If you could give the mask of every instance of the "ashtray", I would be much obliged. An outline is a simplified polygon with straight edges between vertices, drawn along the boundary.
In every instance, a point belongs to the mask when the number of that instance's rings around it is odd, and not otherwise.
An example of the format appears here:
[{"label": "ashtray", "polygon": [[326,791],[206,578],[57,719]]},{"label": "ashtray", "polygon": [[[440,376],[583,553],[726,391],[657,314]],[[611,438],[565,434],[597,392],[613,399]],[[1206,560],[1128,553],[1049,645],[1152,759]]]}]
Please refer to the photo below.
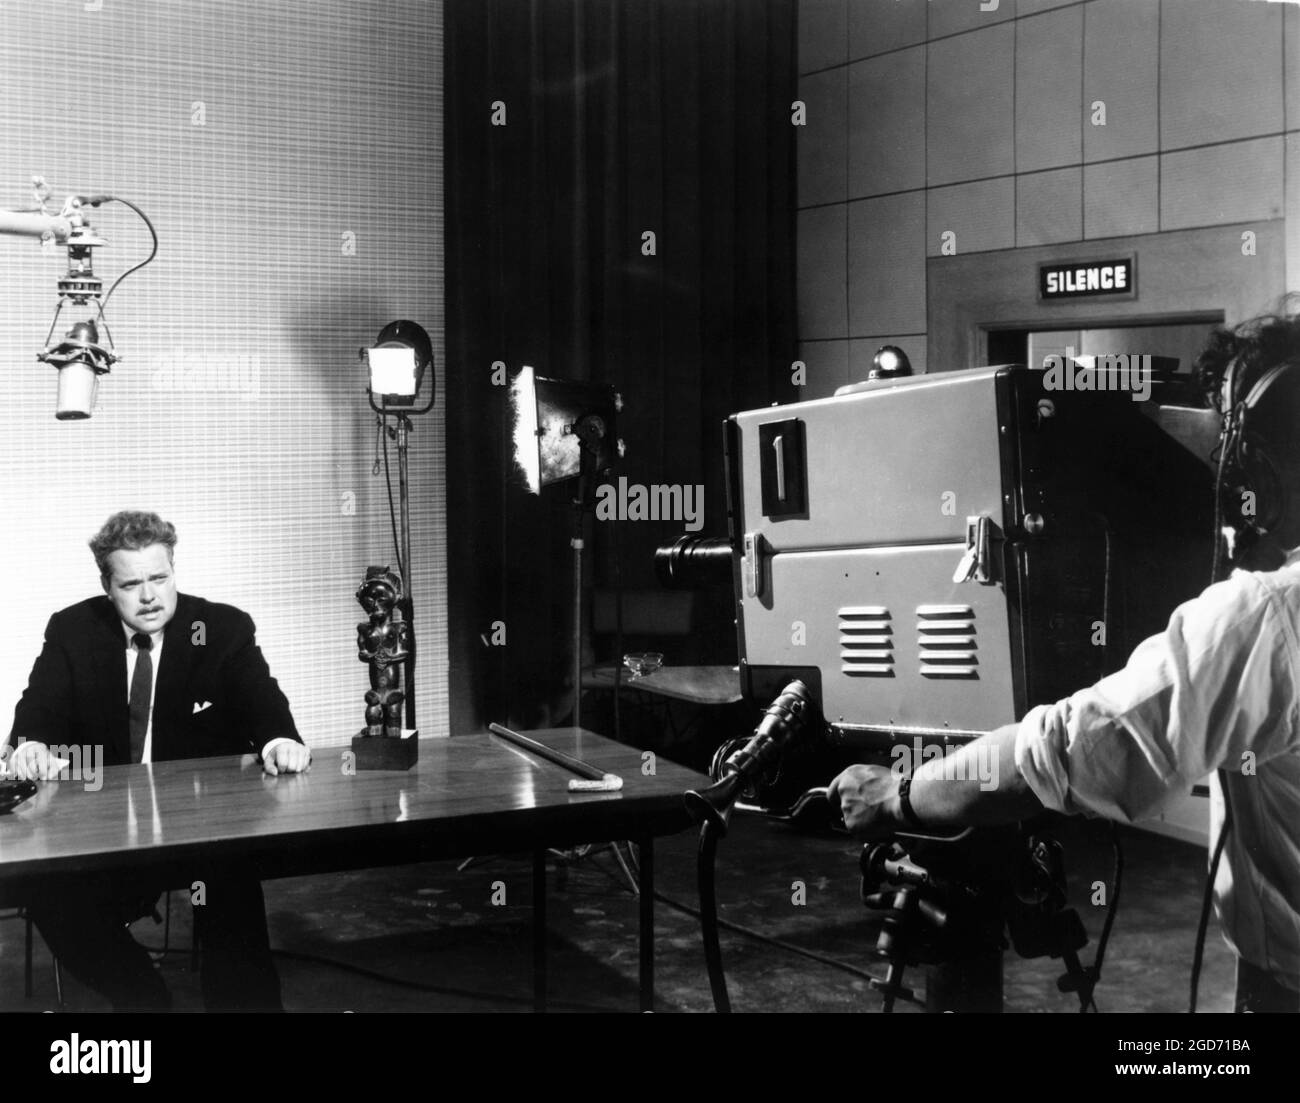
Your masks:
[{"label": "ashtray", "polygon": [[633,679],[635,679],[652,674],[662,666],[664,658],[663,654],[658,652],[638,652],[623,655],[623,663],[631,673]]},{"label": "ashtray", "polygon": [[28,780],[7,779],[0,781],[0,815],[9,813],[20,804],[35,794],[38,788],[35,782]]}]

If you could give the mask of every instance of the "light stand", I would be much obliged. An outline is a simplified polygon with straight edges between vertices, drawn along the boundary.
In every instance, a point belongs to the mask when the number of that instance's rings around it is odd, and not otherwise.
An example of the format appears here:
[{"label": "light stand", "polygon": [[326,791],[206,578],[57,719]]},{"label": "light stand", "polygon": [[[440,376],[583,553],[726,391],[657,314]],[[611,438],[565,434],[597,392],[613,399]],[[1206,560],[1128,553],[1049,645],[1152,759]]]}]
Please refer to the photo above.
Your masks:
[{"label": "light stand", "polygon": [[[586,474],[579,476],[577,494],[573,502],[573,535],[570,542],[573,553],[573,592],[574,608],[573,639],[573,680],[574,688],[573,727],[581,728],[583,615],[583,554],[585,546],[584,525],[586,506]],[[584,466],[586,462],[586,455],[584,450]]]},{"label": "light stand", "polygon": [[573,552],[574,597],[573,656],[573,678],[575,689],[573,716],[573,727],[581,727],[582,679],[582,652],[584,619],[583,584],[584,522],[591,500],[594,496],[594,479],[602,454],[602,442],[608,430],[602,418],[595,414],[583,414],[574,425],[572,431],[580,443],[580,467],[573,504],[573,535],[570,541]]},{"label": "light stand", "polygon": [[[573,596],[574,623],[572,632],[574,701],[573,727],[581,728],[583,617],[583,565],[585,513],[594,501],[597,481],[608,476],[624,448],[616,433],[616,418],[622,407],[621,397],[608,385],[536,377],[531,367],[524,367],[512,384],[515,459],[530,492],[539,496],[545,486],[576,479],[572,506]],[[610,845],[634,895],[640,892],[616,842]],[[572,853],[554,852],[563,862],[586,856],[590,847]]]},{"label": "light stand", "polygon": [[574,702],[573,726],[581,727],[583,616],[583,586],[584,518],[594,500],[596,480],[608,476],[623,448],[616,436],[616,418],[623,402],[610,385],[541,378],[525,366],[511,385],[515,416],[515,458],[531,493],[540,495],[543,487],[567,481],[576,481],[572,503],[573,598],[574,620],[572,633]]},{"label": "light stand", "polygon": [[[425,414],[434,407],[436,392],[433,379],[434,366],[431,343],[426,331],[414,322],[396,321],[382,329],[373,348],[360,350],[360,357],[368,364],[367,398],[387,437],[397,443],[399,475],[399,569],[405,589],[401,604],[403,617],[409,627],[410,646],[403,670],[403,682],[406,728],[416,729],[414,678],[417,648],[413,614],[413,570],[411,566],[408,457],[409,435],[413,430],[411,417]],[[426,371],[430,377],[430,397],[423,407],[414,407]]]}]

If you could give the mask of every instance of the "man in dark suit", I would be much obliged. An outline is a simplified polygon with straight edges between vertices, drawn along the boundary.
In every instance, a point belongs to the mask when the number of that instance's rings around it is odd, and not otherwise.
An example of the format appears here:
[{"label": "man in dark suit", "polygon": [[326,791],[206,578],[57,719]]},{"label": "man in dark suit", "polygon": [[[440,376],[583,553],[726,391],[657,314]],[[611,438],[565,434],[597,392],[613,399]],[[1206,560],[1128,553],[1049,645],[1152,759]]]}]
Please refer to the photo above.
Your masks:
[{"label": "man in dark suit", "polygon": [[[268,775],[308,770],[312,756],[298,735],[288,703],[256,645],[253,621],[241,610],[177,592],[173,567],[175,528],[154,514],[130,511],[113,515],[90,543],[106,596],[88,599],[52,615],[27,688],[15,711],[9,770],[18,777],[57,778],[61,765],[48,748],[82,745],[82,762],[98,746],[105,766],[248,753],[259,755]],[[121,1009],[164,1009],[171,1000],[146,951],[131,936],[125,925],[150,909],[137,888],[127,886],[56,885],[29,902],[29,911],[53,953],[66,968]],[[270,954],[260,882],[235,862],[196,867],[194,879],[204,883],[204,902],[193,910],[202,955],[204,1004],[210,1009],[281,1009],[279,982]]]}]

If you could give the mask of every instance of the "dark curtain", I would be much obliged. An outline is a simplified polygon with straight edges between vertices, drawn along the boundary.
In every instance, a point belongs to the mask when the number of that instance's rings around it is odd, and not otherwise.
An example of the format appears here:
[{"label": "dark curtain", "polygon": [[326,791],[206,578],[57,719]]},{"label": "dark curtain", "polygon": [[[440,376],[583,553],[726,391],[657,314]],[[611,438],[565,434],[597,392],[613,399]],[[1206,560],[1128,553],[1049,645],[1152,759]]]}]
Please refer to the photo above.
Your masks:
[{"label": "dark curtain", "polygon": [[[445,98],[449,607],[453,733],[476,730],[493,718],[527,726],[561,721],[571,708],[571,513],[563,487],[531,497],[514,468],[509,388],[493,384],[493,364],[504,361],[511,378],[525,363],[544,376],[612,383],[625,399],[618,431],[628,446],[620,471],[632,484],[704,484],[704,534],[726,534],[721,423],[729,413],[792,398],[793,337],[794,0],[447,0]],[[616,560],[627,588],[653,587],[653,547],[683,532],[680,522],[628,522],[619,526],[616,551],[609,524],[588,522],[588,583],[612,587]],[[736,661],[731,596],[709,596],[698,635],[669,661]],[[504,624],[505,646],[493,646],[493,622]],[[642,251],[646,231],[655,234],[654,256]]]}]

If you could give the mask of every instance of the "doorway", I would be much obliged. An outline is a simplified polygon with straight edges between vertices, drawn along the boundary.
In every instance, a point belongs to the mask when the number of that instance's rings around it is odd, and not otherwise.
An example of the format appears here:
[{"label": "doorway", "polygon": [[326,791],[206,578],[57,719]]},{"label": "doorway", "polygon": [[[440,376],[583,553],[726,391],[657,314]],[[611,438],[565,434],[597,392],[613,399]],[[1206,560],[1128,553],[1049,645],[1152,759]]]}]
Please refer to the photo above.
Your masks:
[{"label": "doorway", "polygon": [[1188,377],[1212,327],[1223,322],[1223,315],[1219,313],[1190,321],[1182,319],[1176,322],[1052,329],[1008,328],[987,330],[988,364],[1022,363],[1034,367],[1042,367],[1046,356],[1093,356],[1127,354],[1159,356],[1177,360],[1176,377]]}]

